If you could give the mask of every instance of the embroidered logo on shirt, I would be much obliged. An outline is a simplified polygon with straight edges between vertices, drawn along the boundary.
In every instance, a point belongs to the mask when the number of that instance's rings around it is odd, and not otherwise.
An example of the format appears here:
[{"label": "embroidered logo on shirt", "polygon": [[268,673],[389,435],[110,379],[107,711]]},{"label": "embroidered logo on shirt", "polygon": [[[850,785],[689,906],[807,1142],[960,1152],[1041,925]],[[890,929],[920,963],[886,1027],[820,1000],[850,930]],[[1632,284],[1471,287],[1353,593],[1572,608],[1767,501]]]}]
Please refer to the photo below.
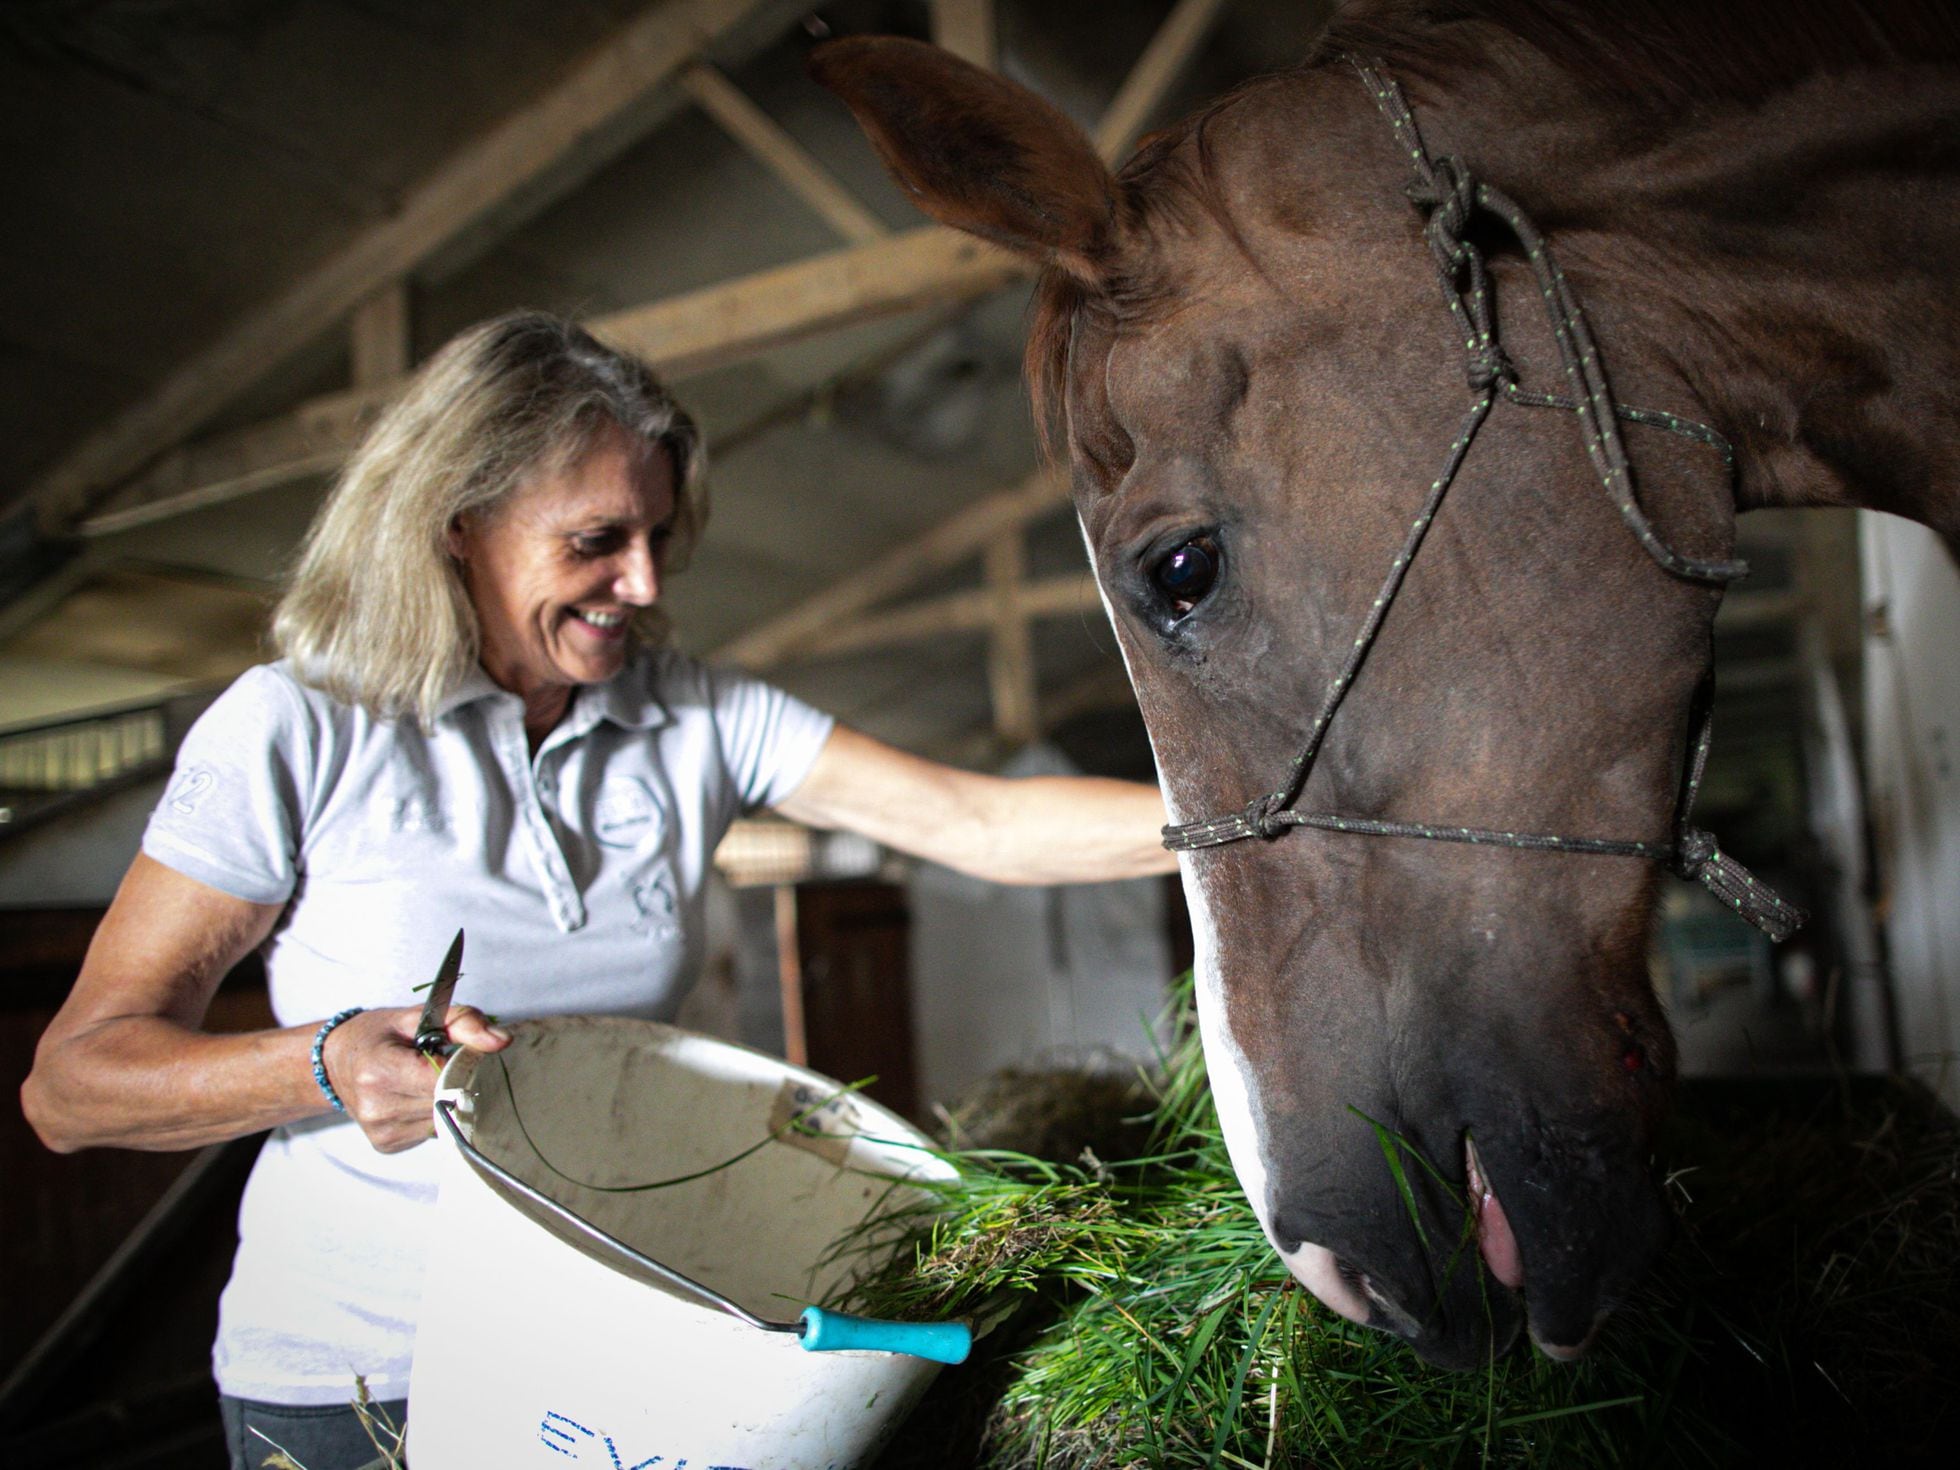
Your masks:
[{"label": "embroidered logo on shirt", "polygon": [[442,812],[433,799],[423,796],[398,798],[393,805],[391,827],[397,833],[441,833],[447,828]]},{"label": "embroidered logo on shirt", "polygon": [[659,810],[650,791],[641,779],[615,775],[601,785],[594,810],[593,829],[596,840],[607,847],[630,848],[639,846],[650,833],[658,831]]},{"label": "embroidered logo on shirt", "polygon": [[183,816],[193,815],[199,802],[217,784],[215,774],[206,767],[194,766],[183,770],[169,792],[168,801],[172,810]]},{"label": "embroidered logo on shirt", "polygon": [[630,891],[638,916],[631,926],[636,933],[651,933],[654,938],[663,941],[673,940],[678,934],[676,897],[670,876],[664,871],[655,874],[651,879],[632,884]]}]

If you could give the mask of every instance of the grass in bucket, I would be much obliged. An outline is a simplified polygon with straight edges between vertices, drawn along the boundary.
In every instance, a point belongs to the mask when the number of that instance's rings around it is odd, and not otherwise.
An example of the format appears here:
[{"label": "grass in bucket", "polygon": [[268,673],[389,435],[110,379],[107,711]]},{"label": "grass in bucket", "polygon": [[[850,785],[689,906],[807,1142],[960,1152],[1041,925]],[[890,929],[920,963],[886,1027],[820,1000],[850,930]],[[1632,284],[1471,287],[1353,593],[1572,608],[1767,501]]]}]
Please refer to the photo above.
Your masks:
[{"label": "grass in bucket", "polygon": [[[1960,1126],[1920,1089],[1877,1080],[1830,1089],[1690,1091],[1666,1145],[1682,1236],[1640,1295],[1615,1315],[1590,1358],[1568,1367],[1521,1349],[1476,1374],[1430,1370],[1394,1338],[1346,1323],[1296,1287],[1266,1242],[1232,1174],[1210,1101],[1187,998],[1153,1087],[1151,1144],[1138,1156],[1107,1164],[1090,1151],[1071,1164],[988,1148],[952,1152],[960,1179],[934,1186],[916,1210],[872,1224],[840,1247],[882,1261],[855,1288],[848,1307],[890,1316],[988,1315],[1021,1304],[965,1368],[948,1372],[879,1463],[880,1470],[1230,1466],[1716,1466],[1876,1458],[1888,1465],[1922,1463],[1958,1428],[1951,1388],[1960,1369]],[[1388,1160],[1404,1167],[1406,1144],[1380,1129]]]}]

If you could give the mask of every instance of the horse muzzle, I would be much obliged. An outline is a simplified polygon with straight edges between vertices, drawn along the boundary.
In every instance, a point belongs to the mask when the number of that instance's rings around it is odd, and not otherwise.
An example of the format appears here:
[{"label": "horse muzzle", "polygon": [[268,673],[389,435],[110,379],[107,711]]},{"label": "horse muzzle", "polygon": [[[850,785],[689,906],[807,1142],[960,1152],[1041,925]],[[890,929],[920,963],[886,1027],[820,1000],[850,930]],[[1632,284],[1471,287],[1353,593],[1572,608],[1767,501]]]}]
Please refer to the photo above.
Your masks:
[{"label": "horse muzzle", "polygon": [[[1397,1177],[1364,1184],[1365,1207],[1333,1215],[1311,1203],[1333,1194],[1354,1203],[1358,1192],[1318,1177],[1309,1188],[1286,1190],[1282,1172],[1269,1181],[1266,1216],[1275,1246],[1291,1271],[1318,1299],[1345,1318],[1401,1336],[1424,1359],[1440,1367],[1475,1370],[1510,1349],[1525,1329],[1541,1352],[1566,1362],[1585,1354],[1604,1320],[1665,1248],[1671,1220],[1644,1167],[1581,1149],[1568,1134],[1521,1129],[1508,1136],[1460,1139],[1460,1174],[1452,1177],[1411,1162]],[[1587,1162],[1574,1168],[1575,1149]]]}]

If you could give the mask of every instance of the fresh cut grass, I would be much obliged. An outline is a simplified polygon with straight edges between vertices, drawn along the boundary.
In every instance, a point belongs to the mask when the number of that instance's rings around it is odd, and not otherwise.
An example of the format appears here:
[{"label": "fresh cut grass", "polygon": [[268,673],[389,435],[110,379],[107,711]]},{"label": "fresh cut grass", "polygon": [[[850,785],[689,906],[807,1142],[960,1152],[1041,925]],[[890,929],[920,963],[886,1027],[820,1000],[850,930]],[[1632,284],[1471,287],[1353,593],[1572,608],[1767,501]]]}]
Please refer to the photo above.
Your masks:
[{"label": "fresh cut grass", "polygon": [[[1849,1456],[1918,1464],[1957,1428],[1952,1385],[1960,1381],[1960,1129],[1924,1092],[1896,1082],[1691,1095],[1666,1144],[1681,1236],[1637,1299],[1622,1306],[1582,1364],[1556,1364],[1523,1347],[1472,1373],[1429,1368],[1397,1338],[1345,1322],[1296,1286],[1265,1239],[1230,1169],[1187,1004],[1174,1027],[1177,1040],[1149,1081],[1149,1144],[1140,1156],[1105,1162],[1089,1150],[1067,1164],[999,1150],[953,1151],[961,1176],[842,1247],[891,1262],[859,1283],[849,1306],[882,1315],[991,1321],[972,1365],[948,1374],[880,1467],[1086,1467],[1685,1466],[1818,1463]],[[1385,1134],[1385,1168],[1403,1150]]]}]

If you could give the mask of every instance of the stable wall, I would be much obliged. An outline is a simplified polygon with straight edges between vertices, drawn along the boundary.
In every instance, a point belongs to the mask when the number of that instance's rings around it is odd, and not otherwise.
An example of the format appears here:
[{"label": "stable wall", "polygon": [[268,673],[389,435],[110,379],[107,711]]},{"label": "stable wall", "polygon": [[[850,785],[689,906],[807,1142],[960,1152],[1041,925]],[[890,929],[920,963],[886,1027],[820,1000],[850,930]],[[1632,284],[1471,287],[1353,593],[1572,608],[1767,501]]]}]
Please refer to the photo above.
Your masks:
[{"label": "stable wall", "polygon": [[0,908],[107,907],[138,850],[150,814],[160,798],[167,777],[160,775],[69,809],[40,825],[0,837]]},{"label": "stable wall", "polygon": [[[921,1102],[950,1105],[998,1069],[1081,1063],[1126,1067],[1153,1059],[1152,1027],[1167,1003],[1172,962],[1162,879],[1052,887],[1007,886],[982,882],[935,865],[921,864],[910,881],[913,1010]],[[1051,747],[1035,746],[1019,755],[1002,773],[1014,776],[1076,774],[1076,768]]]},{"label": "stable wall", "polygon": [[1903,1064],[1938,1090],[1948,1104],[1960,1109],[1960,569],[1940,538],[1922,526],[1885,515],[1860,513],[1860,543],[1865,605],[1865,709],[1866,763],[1878,887],[1877,906],[1889,955]]}]

